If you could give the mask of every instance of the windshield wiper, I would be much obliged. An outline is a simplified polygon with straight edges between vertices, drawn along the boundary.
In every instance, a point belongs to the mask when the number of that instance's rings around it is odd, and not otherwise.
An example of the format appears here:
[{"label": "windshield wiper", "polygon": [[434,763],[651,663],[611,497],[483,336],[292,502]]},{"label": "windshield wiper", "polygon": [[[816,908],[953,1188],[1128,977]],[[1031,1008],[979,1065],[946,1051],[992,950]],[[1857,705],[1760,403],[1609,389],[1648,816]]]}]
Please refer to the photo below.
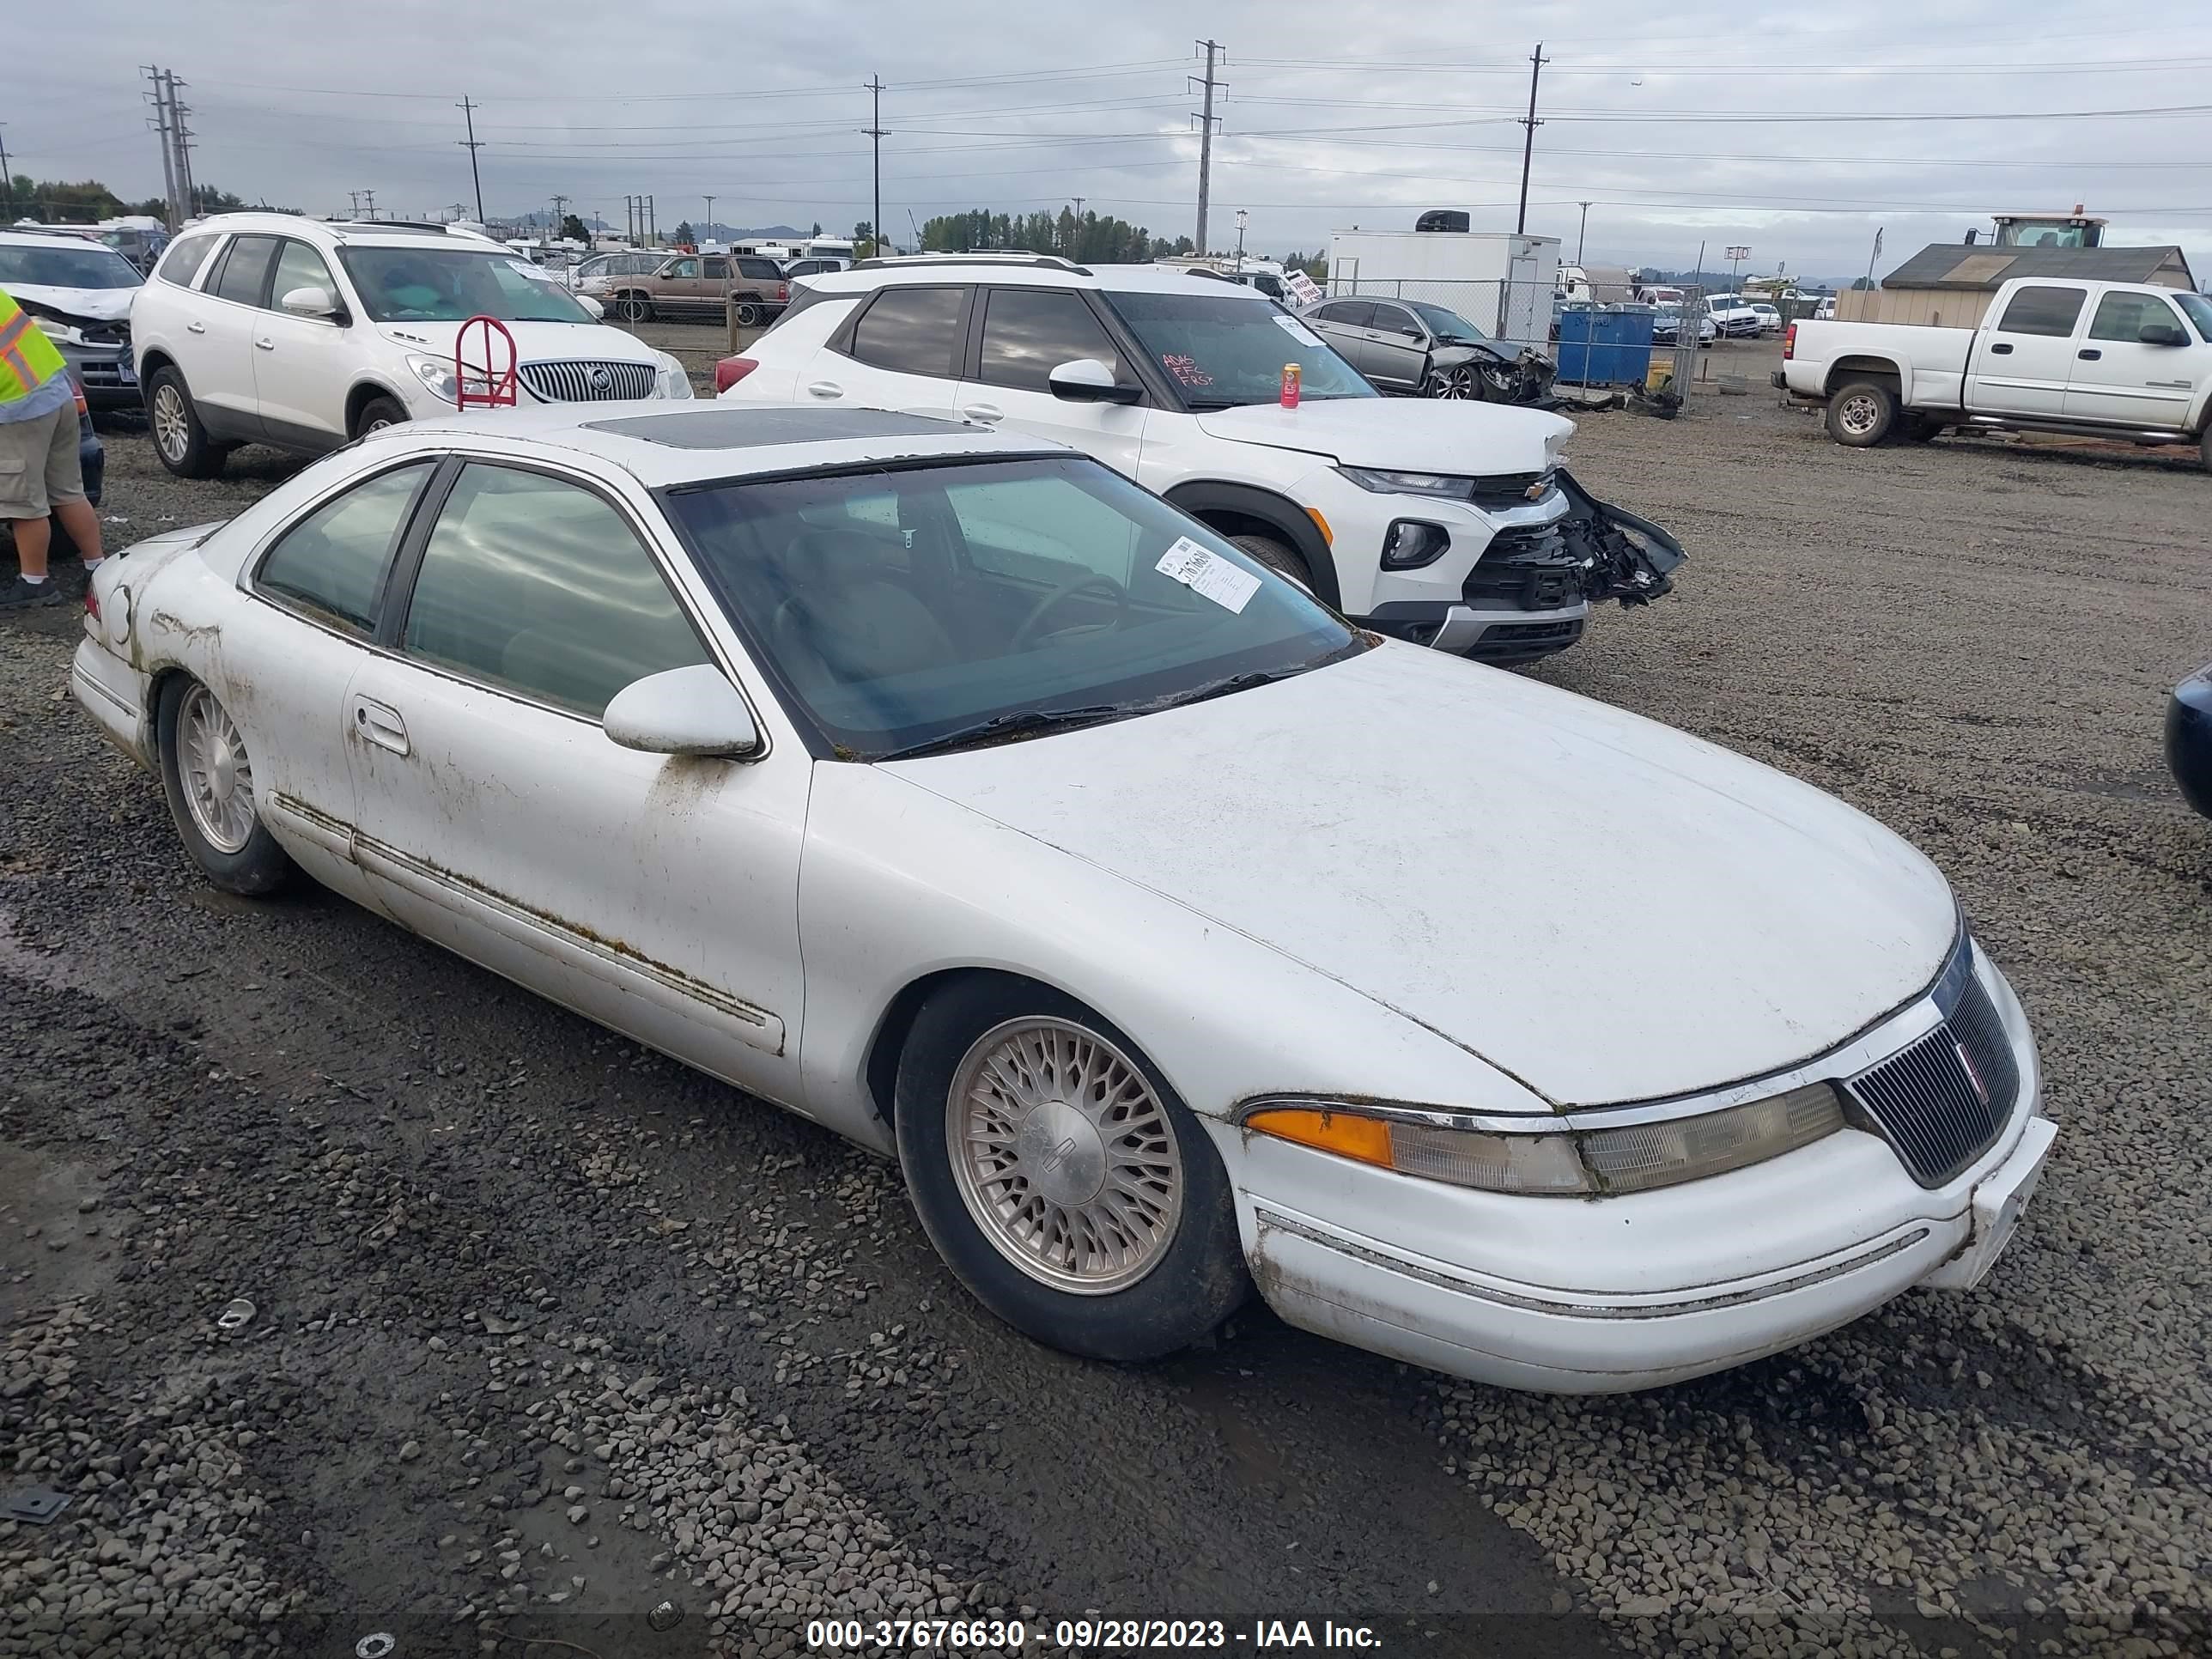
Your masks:
[{"label": "windshield wiper", "polygon": [[1201,684],[1188,691],[1174,695],[1154,705],[1158,708],[1179,707],[1232,694],[1302,674],[1320,665],[1308,662],[1273,671],[1249,671]]},{"label": "windshield wiper", "polygon": [[1131,705],[1115,703],[1083,706],[1062,709],[1011,711],[876,757],[880,762],[905,759],[951,750],[996,738],[1030,735],[1092,724],[1133,712]]}]

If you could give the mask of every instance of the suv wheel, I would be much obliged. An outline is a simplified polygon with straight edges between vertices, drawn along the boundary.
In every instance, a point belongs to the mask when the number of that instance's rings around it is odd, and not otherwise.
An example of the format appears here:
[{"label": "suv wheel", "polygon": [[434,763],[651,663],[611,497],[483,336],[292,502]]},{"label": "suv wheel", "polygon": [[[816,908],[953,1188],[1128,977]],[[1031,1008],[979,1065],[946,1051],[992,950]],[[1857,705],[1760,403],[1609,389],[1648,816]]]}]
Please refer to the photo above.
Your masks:
[{"label": "suv wheel", "polygon": [[161,461],[174,475],[189,479],[206,479],[220,475],[226,451],[209,436],[198,416],[181,373],[173,367],[164,367],[152,376],[145,390],[150,430]]},{"label": "suv wheel", "polygon": [[407,411],[398,401],[389,397],[379,396],[364,404],[356,418],[352,436],[358,438],[388,427],[405,422],[409,418]]},{"label": "suv wheel", "polygon": [[751,301],[738,301],[735,307],[735,321],[738,327],[756,327],[759,321],[759,307]]},{"label": "suv wheel", "polygon": [[1231,536],[1231,542],[1257,562],[1288,580],[1310,596],[1316,593],[1311,573],[1301,554],[1287,544],[1273,538],[1254,534]]},{"label": "suv wheel", "polygon": [[634,324],[641,324],[651,320],[653,312],[650,301],[642,295],[629,293],[619,296],[615,301],[613,308],[617,316],[623,320]]}]

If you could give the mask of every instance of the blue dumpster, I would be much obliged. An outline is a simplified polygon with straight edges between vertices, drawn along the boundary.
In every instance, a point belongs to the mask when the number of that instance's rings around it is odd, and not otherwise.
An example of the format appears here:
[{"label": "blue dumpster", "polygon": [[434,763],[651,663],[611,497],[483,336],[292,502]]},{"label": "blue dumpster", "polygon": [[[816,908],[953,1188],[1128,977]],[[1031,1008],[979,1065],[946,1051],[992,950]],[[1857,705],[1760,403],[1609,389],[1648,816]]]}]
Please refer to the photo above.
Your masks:
[{"label": "blue dumpster", "polygon": [[1605,386],[1644,382],[1650,369],[1656,308],[1640,305],[1607,306],[1577,304],[1563,307],[1559,319],[1558,380],[1571,384]]}]

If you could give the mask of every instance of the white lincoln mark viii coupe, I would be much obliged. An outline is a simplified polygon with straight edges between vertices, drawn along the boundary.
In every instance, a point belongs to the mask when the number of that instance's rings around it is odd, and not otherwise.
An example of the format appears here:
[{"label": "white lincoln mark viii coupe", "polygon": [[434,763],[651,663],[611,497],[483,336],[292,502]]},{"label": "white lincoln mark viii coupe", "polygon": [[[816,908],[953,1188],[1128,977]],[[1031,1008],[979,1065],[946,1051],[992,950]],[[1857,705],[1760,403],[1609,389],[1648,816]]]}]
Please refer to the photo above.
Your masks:
[{"label": "white lincoln mark viii coupe", "polygon": [[[1094,1357],[1139,1361],[1201,1339],[1256,1289],[1288,1322],[1384,1353],[1518,1389],[1619,1391],[1692,1376],[1800,1344],[1917,1285],[1972,1286],[2008,1240],[2052,1139],[2027,1020],[1933,866],[1895,835],[1816,789],[1632,714],[1356,629],[1221,538],[1098,463],[1042,442],[878,410],[659,404],[527,409],[395,426],[307,468],[232,521],[146,540],[96,573],[72,684],[111,738],[161,778],[184,847],[215,884],[260,894],[297,872],[522,985],[899,1160],[928,1237],[979,1300],[1035,1338]],[[1667,849],[1630,884],[1569,878],[1632,844]]]}]

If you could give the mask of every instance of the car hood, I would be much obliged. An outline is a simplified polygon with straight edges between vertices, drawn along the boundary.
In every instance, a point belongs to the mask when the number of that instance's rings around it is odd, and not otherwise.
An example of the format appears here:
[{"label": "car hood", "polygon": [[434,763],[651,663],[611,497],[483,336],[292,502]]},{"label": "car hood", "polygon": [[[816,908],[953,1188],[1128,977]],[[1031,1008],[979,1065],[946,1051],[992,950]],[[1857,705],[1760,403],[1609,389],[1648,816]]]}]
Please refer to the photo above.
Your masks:
[{"label": "car hood", "polygon": [[[507,322],[520,362],[583,361],[658,362],[658,352],[626,331],[599,324],[541,322]],[[453,357],[460,323],[407,321],[378,325],[382,337],[404,347],[448,361]],[[480,334],[471,341],[471,361],[476,361],[483,350]]]},{"label": "car hood", "polygon": [[9,292],[34,313],[41,308],[65,314],[69,321],[112,322],[128,318],[140,287],[117,289],[85,289],[35,284],[9,284]]},{"label": "car hood", "polygon": [[1449,363],[1483,357],[1506,366],[1517,363],[1530,349],[1518,343],[1496,340],[1466,342],[1438,340],[1431,350],[1431,362]]},{"label": "car hood", "polygon": [[1879,823],[1818,790],[1698,738],[1518,676],[1393,642],[1293,679],[1144,717],[977,750],[887,764],[886,770],[1269,945],[1468,1049],[1565,1108],[1671,1096],[1767,1074],[1823,1053],[1916,996],[1934,979],[1954,939],[1957,910],[1945,879],[1921,854]]},{"label": "car hood", "polygon": [[1547,465],[1547,440],[1562,440],[1574,429],[1572,422],[1549,413],[1472,401],[1356,398],[1310,400],[1291,410],[1271,403],[1200,412],[1194,416],[1200,429],[1216,438],[1315,453],[1349,466],[1449,473],[1540,471]]}]

